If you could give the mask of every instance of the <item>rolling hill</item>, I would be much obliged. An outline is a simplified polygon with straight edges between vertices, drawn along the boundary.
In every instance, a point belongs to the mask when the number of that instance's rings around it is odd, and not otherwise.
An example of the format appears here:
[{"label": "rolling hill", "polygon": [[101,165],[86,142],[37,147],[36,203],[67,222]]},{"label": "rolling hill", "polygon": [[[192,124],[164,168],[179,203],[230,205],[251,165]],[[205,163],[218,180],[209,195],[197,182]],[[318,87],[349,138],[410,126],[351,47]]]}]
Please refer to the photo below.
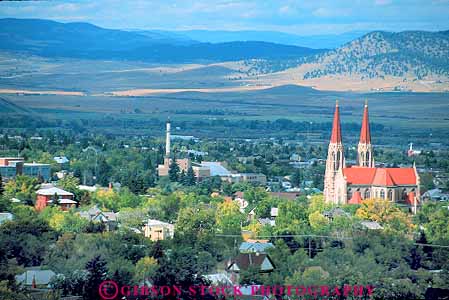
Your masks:
[{"label": "rolling hill", "polygon": [[449,91],[449,36],[446,31],[440,32],[408,31],[395,33],[389,32],[376,31],[367,34],[344,45],[334,50],[330,50],[310,57],[296,66],[290,68],[277,73],[267,74],[260,78],[258,83],[263,84],[267,82],[276,82],[284,84],[293,83],[314,87],[318,89],[348,91],[419,91],[423,92],[432,91]]},{"label": "rolling hill", "polygon": [[157,32],[143,33],[106,29],[87,23],[61,23],[47,20],[31,19],[0,19],[0,50],[17,52],[18,51],[46,57],[64,57],[90,59],[136,60],[161,63],[170,62],[184,63],[198,61],[210,61],[215,62],[219,61],[253,59],[296,59],[321,52],[318,50],[295,46],[253,41],[217,43],[184,43],[174,35],[169,35]]},{"label": "rolling hill", "polygon": [[304,75],[305,79],[330,75],[346,75],[357,74],[367,78],[382,78],[386,76],[405,77],[403,78],[412,77],[419,79],[435,75],[441,75],[445,76],[449,75],[449,35],[438,32],[409,31],[396,33],[384,32],[379,31],[370,33],[347,44],[333,51],[326,52],[312,59],[311,62],[319,65]]}]

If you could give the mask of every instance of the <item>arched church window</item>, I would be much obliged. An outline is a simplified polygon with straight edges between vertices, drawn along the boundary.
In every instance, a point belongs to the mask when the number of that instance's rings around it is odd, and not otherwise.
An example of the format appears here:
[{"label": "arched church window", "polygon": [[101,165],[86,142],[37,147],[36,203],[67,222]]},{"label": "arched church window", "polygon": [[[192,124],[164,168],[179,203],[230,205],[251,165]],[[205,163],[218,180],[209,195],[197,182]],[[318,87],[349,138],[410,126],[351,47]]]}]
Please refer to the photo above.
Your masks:
[{"label": "arched church window", "polygon": [[391,201],[393,201],[393,192],[394,191],[390,190],[388,192],[388,199]]},{"label": "arched church window", "polygon": [[340,155],[341,157],[340,152],[341,151],[337,151],[337,156],[336,163],[337,165],[335,169],[337,169],[335,170],[339,169],[340,163],[340,158],[341,160]]},{"label": "arched church window", "polygon": [[402,198],[404,201],[407,197],[407,192],[405,187],[402,191]]},{"label": "arched church window", "polygon": [[385,199],[385,191],[382,189],[380,192],[380,197],[381,199]]},{"label": "arched church window", "polygon": [[370,197],[370,190],[368,189],[366,189],[364,193],[364,199],[369,199]]}]

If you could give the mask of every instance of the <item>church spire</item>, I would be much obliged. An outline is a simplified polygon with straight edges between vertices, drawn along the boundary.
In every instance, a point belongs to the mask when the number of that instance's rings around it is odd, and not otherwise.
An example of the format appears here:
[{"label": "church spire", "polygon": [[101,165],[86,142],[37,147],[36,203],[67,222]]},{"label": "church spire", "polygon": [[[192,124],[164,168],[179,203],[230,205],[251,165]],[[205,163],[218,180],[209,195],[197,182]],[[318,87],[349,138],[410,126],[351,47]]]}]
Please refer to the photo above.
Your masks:
[{"label": "church spire", "polygon": [[362,124],[360,136],[360,143],[371,144],[371,139],[369,123],[368,109],[368,105],[366,100],[365,103],[363,115]]},{"label": "church spire", "polygon": [[374,160],[373,151],[372,147],[369,123],[368,106],[367,101],[365,101],[362,123],[361,129],[360,138],[357,151],[357,160],[358,166],[363,167],[368,167],[372,168],[375,167]]},{"label": "church spire", "polygon": [[334,115],[333,120],[333,124],[331,137],[330,142],[333,143],[340,143],[342,142],[341,131],[340,118],[338,101],[337,99],[336,103]]},{"label": "church spire", "polygon": [[324,191],[325,201],[329,203],[338,203],[342,202],[342,195],[338,195],[335,186],[335,180],[338,173],[343,171],[342,170],[345,166],[344,150],[342,142],[339,108],[338,101],[336,103],[334,115],[333,119],[332,132],[328,149],[328,154],[326,162],[326,166],[324,182]]}]

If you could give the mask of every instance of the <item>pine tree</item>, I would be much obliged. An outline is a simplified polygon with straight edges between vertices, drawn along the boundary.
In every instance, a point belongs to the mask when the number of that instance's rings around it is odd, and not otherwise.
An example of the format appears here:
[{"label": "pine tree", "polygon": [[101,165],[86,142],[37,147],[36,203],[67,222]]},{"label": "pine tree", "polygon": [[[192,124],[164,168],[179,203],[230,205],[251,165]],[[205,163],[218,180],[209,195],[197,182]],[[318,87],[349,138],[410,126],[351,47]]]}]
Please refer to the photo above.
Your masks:
[{"label": "pine tree", "polygon": [[183,170],[179,173],[178,182],[179,182],[183,184],[186,184],[185,179],[186,181],[186,174],[184,170]]},{"label": "pine tree", "polygon": [[195,184],[196,180],[194,172],[192,166],[190,166],[187,171],[187,173],[185,179],[185,184],[188,186],[193,186]]},{"label": "pine tree", "polygon": [[170,181],[175,182],[177,182],[179,179],[179,170],[180,170],[178,165],[176,161],[176,159],[173,159],[169,167],[169,177]]},{"label": "pine tree", "polygon": [[302,181],[302,175],[300,169],[297,169],[294,174],[293,174],[291,179],[293,186],[298,187],[299,187]]},{"label": "pine tree", "polygon": [[99,255],[94,257],[94,258],[87,262],[85,269],[89,273],[87,277],[88,277],[85,283],[84,290],[84,299],[100,299],[99,290],[98,290],[100,285],[106,278],[108,270],[106,261]]},{"label": "pine tree", "polygon": [[142,176],[141,174],[137,176],[136,181],[136,191],[137,193],[141,193],[145,192],[144,182],[143,175]]}]

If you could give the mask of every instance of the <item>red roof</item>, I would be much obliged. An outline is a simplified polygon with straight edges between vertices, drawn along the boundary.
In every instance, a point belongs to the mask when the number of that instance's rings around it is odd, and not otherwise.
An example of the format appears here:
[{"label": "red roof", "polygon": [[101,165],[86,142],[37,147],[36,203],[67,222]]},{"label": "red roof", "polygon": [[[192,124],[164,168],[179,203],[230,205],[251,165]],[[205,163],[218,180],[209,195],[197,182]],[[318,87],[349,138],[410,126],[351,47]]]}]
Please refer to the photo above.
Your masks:
[{"label": "red roof", "polygon": [[330,142],[333,143],[341,143],[342,140],[341,135],[341,128],[340,123],[339,108],[338,103],[337,101],[336,106],[333,120],[333,124],[331,137]]},{"label": "red roof", "polygon": [[370,144],[371,142],[370,130],[369,123],[368,110],[368,106],[369,105],[365,104],[362,122],[362,124],[360,136],[360,143]]},{"label": "red roof", "polygon": [[361,196],[359,191],[357,191],[353,193],[352,197],[348,202],[348,204],[361,204],[362,202]]},{"label": "red roof", "polygon": [[358,185],[374,185],[383,186],[406,185],[415,185],[417,180],[416,179],[415,168],[376,168],[358,167],[354,166],[347,168],[343,168],[343,173],[348,183]]}]

